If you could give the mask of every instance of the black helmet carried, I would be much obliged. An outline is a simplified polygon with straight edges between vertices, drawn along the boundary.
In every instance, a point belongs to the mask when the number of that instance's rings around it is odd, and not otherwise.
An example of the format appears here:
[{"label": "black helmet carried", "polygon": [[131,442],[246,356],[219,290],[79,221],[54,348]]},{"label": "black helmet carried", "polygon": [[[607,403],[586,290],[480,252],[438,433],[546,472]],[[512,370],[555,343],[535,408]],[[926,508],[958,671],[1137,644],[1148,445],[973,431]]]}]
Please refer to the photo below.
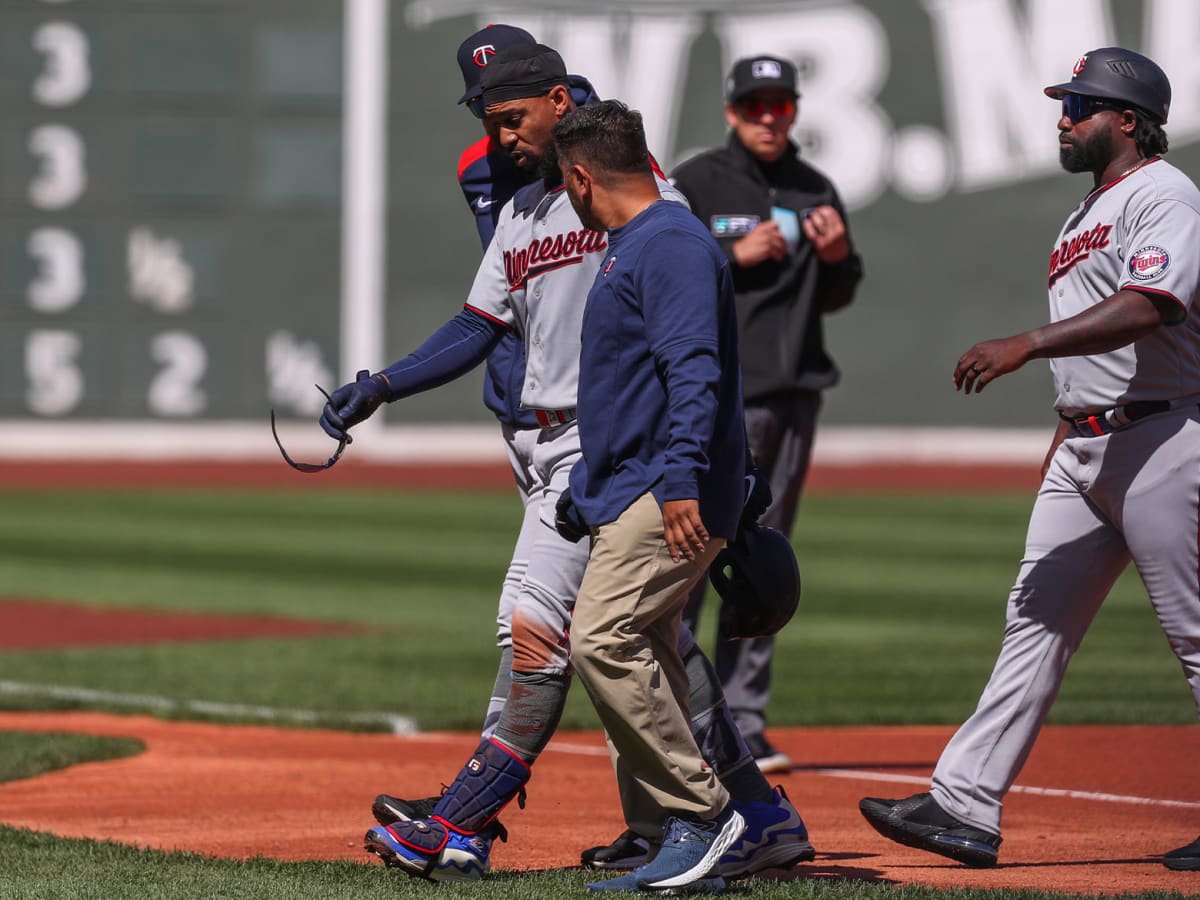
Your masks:
[{"label": "black helmet carried", "polygon": [[1043,93],[1056,100],[1069,93],[1119,101],[1139,109],[1162,125],[1167,121],[1171,98],[1171,87],[1166,75],[1156,63],[1141,54],[1120,47],[1107,47],[1088,52],[1076,62],[1071,81],[1046,87]]},{"label": "black helmet carried", "polygon": [[741,535],[718,553],[709,571],[709,579],[721,598],[721,631],[730,638],[737,639],[773,635],[791,620],[798,606],[801,589],[800,574],[797,560],[788,538],[776,529],[754,524],[743,529]]}]

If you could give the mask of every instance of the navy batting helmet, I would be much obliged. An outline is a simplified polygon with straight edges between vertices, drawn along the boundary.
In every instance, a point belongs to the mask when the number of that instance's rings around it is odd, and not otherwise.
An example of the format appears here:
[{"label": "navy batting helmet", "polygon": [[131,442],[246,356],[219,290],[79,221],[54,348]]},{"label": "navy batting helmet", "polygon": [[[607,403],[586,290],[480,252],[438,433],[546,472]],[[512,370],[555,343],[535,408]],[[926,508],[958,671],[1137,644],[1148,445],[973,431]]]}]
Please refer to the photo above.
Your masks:
[{"label": "navy batting helmet", "polygon": [[755,524],[743,529],[741,535],[718,553],[709,571],[710,581],[722,599],[721,616],[722,631],[733,639],[772,636],[791,620],[798,606],[801,589],[800,573],[796,557],[788,539],[779,530]]},{"label": "navy batting helmet", "polygon": [[1107,47],[1088,52],[1075,64],[1071,81],[1046,87],[1044,91],[1047,96],[1057,100],[1069,93],[1119,101],[1141,110],[1160,123],[1166,123],[1171,99],[1171,87],[1163,70],[1149,58],[1135,52],[1117,47]]}]

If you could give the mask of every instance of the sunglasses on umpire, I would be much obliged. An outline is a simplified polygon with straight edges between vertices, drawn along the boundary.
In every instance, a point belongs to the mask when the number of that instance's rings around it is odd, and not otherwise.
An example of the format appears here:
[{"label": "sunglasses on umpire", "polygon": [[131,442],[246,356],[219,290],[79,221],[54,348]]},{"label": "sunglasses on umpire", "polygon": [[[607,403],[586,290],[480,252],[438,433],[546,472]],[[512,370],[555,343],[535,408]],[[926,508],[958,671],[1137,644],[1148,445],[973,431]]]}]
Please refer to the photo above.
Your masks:
[{"label": "sunglasses on umpire", "polygon": [[776,119],[783,118],[793,115],[796,110],[796,102],[794,98],[788,97],[778,97],[767,99],[752,97],[737,101],[736,106],[748,120],[759,120],[769,112]]},{"label": "sunglasses on umpire", "polygon": [[1067,93],[1062,96],[1062,115],[1075,124],[1102,110],[1114,110],[1119,111],[1129,108],[1128,104],[1113,100],[1076,94]]}]

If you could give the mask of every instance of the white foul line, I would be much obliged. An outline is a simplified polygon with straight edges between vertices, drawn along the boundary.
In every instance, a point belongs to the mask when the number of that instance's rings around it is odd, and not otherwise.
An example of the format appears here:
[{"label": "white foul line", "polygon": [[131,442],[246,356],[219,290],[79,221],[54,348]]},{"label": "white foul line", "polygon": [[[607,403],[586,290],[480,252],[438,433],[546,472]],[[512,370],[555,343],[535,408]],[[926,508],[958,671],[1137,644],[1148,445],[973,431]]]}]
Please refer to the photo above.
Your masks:
[{"label": "white foul line", "polygon": [[384,725],[392,734],[407,736],[420,733],[416,721],[410,717],[382,712],[340,713],[194,700],[179,700],[153,695],[104,691],[81,687],[42,685],[0,680],[0,693],[97,703],[133,709],[174,713],[185,712],[232,718],[244,718],[312,724],[334,724],[340,722],[358,724]]},{"label": "white foul line", "polygon": [[[1018,785],[1011,787],[1011,792],[1040,796],[1057,797],[1115,803],[1189,809],[1200,809],[1200,802],[1168,800],[1107,793]],[[921,785],[929,785],[929,778],[925,777],[842,769],[816,769],[811,771],[817,774],[840,778]]]}]

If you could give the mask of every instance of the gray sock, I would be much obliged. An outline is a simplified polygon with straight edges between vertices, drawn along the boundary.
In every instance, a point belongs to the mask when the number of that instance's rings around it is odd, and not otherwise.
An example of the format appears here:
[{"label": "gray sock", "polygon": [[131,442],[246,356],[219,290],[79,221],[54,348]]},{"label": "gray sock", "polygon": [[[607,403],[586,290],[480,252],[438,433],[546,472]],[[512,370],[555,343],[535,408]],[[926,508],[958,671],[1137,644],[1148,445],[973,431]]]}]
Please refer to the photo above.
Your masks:
[{"label": "gray sock", "polygon": [[511,645],[502,648],[501,656],[496,677],[485,716],[481,737],[485,739],[490,737],[494,734],[509,693],[511,684],[511,673],[513,658],[513,651]]},{"label": "gray sock", "polygon": [[737,728],[712,665],[697,645],[683,657],[690,686],[689,707],[692,717],[692,731],[702,755],[733,799],[742,802],[773,802],[775,794],[754,760]]},{"label": "gray sock", "polygon": [[564,710],[571,677],[567,675],[532,673],[521,673],[513,671],[509,694],[493,736],[520,757],[525,763],[532,765],[545,747],[556,730]]}]

